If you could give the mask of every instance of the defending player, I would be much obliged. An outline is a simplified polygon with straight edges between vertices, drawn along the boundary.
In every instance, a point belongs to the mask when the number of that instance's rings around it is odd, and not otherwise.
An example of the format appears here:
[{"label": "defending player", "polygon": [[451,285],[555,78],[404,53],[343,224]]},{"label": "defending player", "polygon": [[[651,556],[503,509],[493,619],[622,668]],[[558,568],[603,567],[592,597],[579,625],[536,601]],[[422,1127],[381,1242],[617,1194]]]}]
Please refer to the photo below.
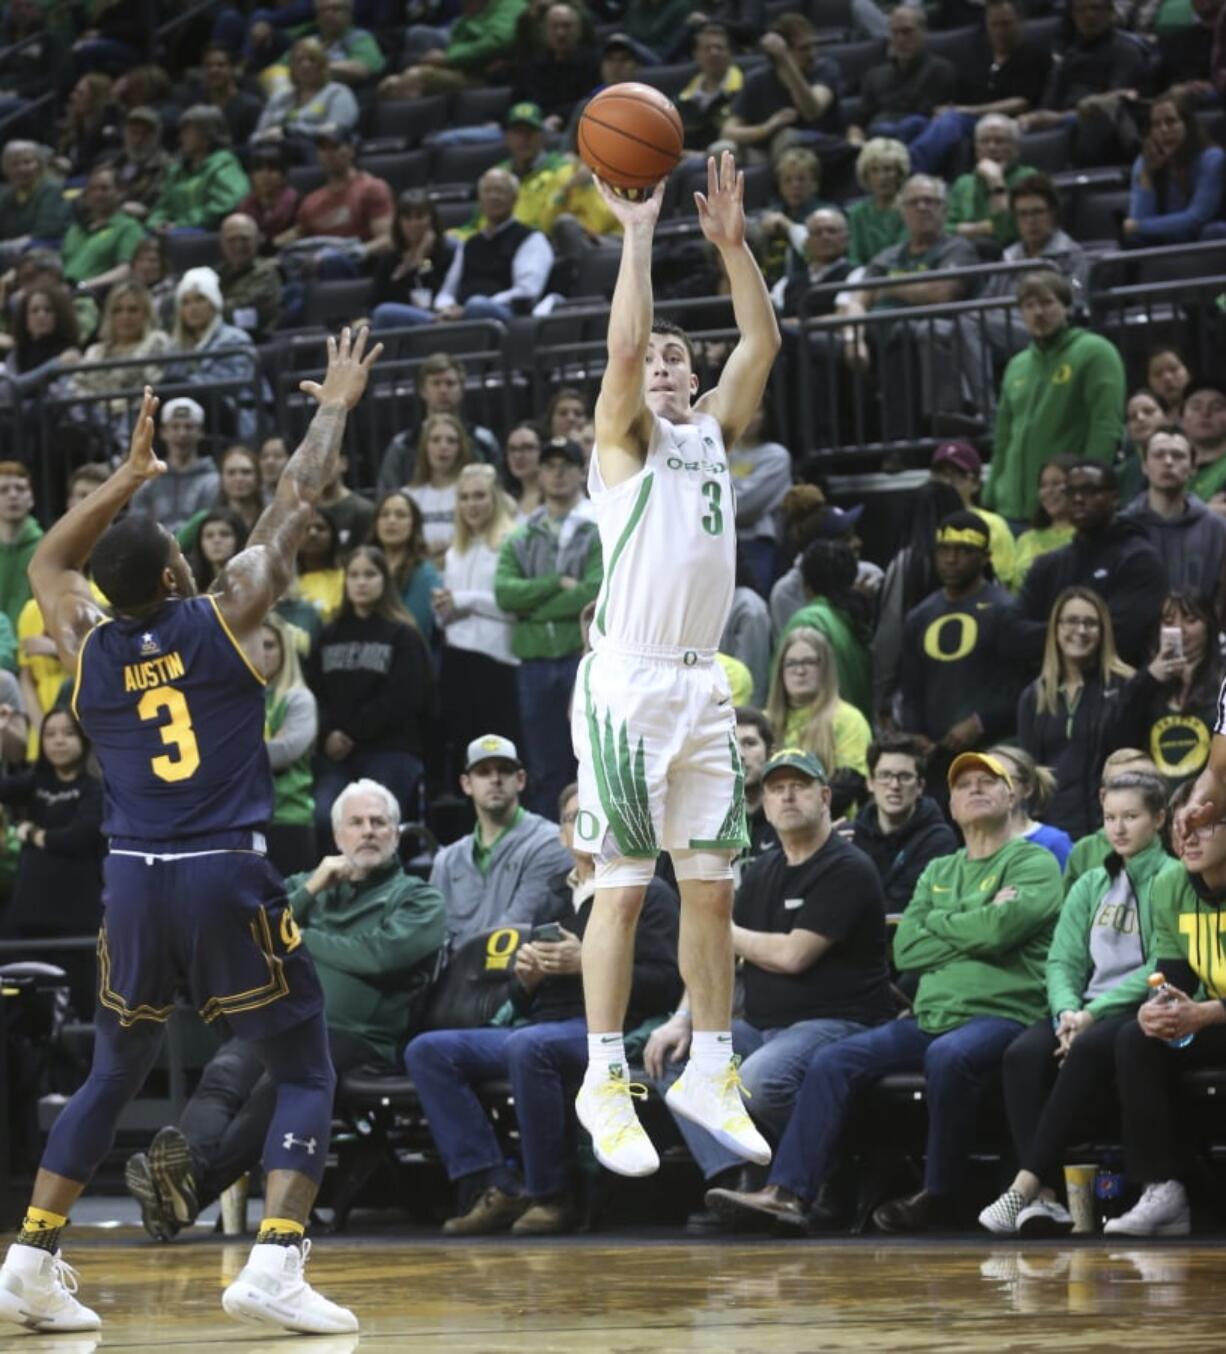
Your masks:
[{"label": "defending player", "polygon": [[576,838],[597,860],[597,893],[582,950],[590,1060],[576,1108],[603,1165],[625,1175],[643,1175],[658,1169],[658,1157],[634,1111],[622,1040],[638,913],[660,849],[669,850],[682,896],[679,954],[694,1029],[690,1062],[669,1093],[669,1103],[744,1157],[766,1163],[771,1151],[744,1111],[731,1045],[733,855],[746,844],[743,785],[730,690],[714,656],[731,606],[735,573],[735,508],[725,449],[740,435],[759,405],[781,340],[765,283],[745,239],[744,182],[730,153],[708,163],[708,193],[695,195],[702,232],[723,256],[740,337],[715,388],[698,400],[690,339],[675,326],[652,320],[651,245],[663,195],[662,183],[645,202],[629,202],[601,184],[605,199],[624,225],[623,251],[611,309],[606,368],[596,409],[596,441],[589,482],[603,547],[604,578],[592,630],[593,652],[580,664],[572,713],[581,794]]},{"label": "defending player", "polygon": [[[153,1066],[177,991],[185,988],[206,1022],[223,1015],[231,1031],[256,1046],[277,1089],[276,1109],[265,1145],[265,1215],[247,1265],[222,1296],[224,1310],[238,1319],[305,1332],[356,1331],[354,1314],[316,1293],[303,1279],[304,1228],[326,1162],[335,1076],[328,1050],[321,989],[258,831],[272,816],[272,780],[263,739],[264,695],[260,664],[261,621],[289,583],[314,500],[334,477],[347,414],[359,402],[380,346],[364,356],[366,330],[352,340],[348,329],[329,343],[324,382],[301,384],[320,406],[243,552],[230,562],[212,593],[198,598],[176,539],[151,518],[135,515],[110,525],[141,484],[166,471],[152,450],[157,400],[147,388],[126,464],[47,532],[29,565],[30,582],[66,668],[76,672],[74,706],[100,757],[106,795],[105,919],[99,935],[99,993],[92,1071],[52,1127],[25,1221],[0,1270],[0,1317],[38,1331],[97,1330],[100,1318],[75,1299],[76,1278],[60,1256],[59,1239],[71,1208],[113,1143],[118,1118]],[[105,621],[81,571],[87,559],[116,616]]]}]

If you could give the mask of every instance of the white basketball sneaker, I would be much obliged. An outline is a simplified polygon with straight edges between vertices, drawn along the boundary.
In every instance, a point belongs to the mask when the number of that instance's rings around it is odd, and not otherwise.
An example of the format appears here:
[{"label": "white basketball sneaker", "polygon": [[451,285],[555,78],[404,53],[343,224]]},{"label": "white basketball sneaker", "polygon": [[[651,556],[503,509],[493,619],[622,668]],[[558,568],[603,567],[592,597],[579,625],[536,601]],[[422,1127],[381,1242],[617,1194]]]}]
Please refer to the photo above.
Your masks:
[{"label": "white basketball sneaker", "polygon": [[697,1069],[692,1059],[666,1094],[666,1104],[675,1113],[705,1129],[724,1147],[743,1158],[760,1165],[768,1165],[772,1158],[771,1148],[755,1127],[744,1107],[738,1059],[733,1057],[722,1070],[710,1073]]},{"label": "white basketball sneaker", "polygon": [[250,1324],[276,1327],[298,1333],[323,1334],[343,1333],[359,1330],[358,1320],[353,1313],[317,1293],[304,1279],[303,1270],[310,1251],[311,1241],[304,1240],[301,1251],[297,1247],[257,1243],[253,1247],[246,1266],[224,1292],[221,1304],[228,1315]]},{"label": "white basketball sneaker", "polygon": [[660,1164],[658,1154],[640,1123],[633,1105],[634,1098],[647,1098],[647,1087],[628,1081],[621,1067],[614,1065],[605,1079],[585,1079],[574,1102],[579,1121],[591,1136],[594,1153],[599,1163],[610,1171],[630,1177],[646,1176],[658,1170]]},{"label": "white basketball sneaker", "polygon": [[78,1281],[76,1273],[63,1259],[60,1251],[52,1253],[36,1247],[15,1243],[10,1246],[0,1273],[0,1318],[39,1332],[67,1332],[99,1330],[101,1324],[99,1316],[76,1299]]},{"label": "white basketball sneaker", "polygon": [[1103,1227],[1104,1233],[1113,1235],[1152,1236],[1186,1235],[1191,1231],[1190,1207],[1185,1189],[1178,1180],[1147,1184],[1139,1201],[1121,1217],[1108,1220]]}]

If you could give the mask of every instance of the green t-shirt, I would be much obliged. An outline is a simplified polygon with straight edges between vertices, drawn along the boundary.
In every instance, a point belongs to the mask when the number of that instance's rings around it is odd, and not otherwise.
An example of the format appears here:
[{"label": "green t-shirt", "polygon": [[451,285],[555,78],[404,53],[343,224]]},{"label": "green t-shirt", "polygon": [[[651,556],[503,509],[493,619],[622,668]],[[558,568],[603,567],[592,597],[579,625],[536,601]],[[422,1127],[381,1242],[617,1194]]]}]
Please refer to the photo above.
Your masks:
[{"label": "green t-shirt", "polygon": [[61,249],[66,279],[73,283],[79,283],[109,271],[122,263],[129,262],[146,233],[142,224],[123,211],[118,211],[107,221],[96,227],[86,227],[75,221],[68,229],[64,237]]},{"label": "green t-shirt", "polygon": [[522,822],[526,812],[521,805],[516,810],[511,822],[496,834],[487,845],[482,841],[480,823],[475,826],[473,834],[473,863],[483,878],[487,876],[492,855],[498,843],[504,835]]},{"label": "green t-shirt", "polygon": [[1208,463],[1198,469],[1187,487],[1187,492],[1197,496],[1206,502],[1216,493],[1226,487],[1226,453],[1216,460]]}]

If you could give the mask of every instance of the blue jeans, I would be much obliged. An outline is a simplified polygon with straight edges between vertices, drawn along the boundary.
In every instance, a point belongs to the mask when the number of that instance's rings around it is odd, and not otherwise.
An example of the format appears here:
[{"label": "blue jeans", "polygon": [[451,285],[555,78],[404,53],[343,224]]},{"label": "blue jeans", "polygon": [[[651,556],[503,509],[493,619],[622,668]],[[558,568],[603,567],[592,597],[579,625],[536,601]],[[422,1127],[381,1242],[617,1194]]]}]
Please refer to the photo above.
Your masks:
[{"label": "blue jeans", "polygon": [[[743,1059],[740,1070],[751,1115],[776,1138],[785,1130],[799,1089],[814,1052],[828,1043],[858,1034],[866,1028],[859,1023],[835,1019],[813,1019],[776,1029],[762,1031],[742,1019],[733,1021],[733,1052]],[[674,1119],[706,1180],[743,1163],[743,1159],[721,1146],[709,1133],[689,1120],[674,1115]],[[684,1071],[684,1061],[667,1065],[664,1075],[653,1083],[662,1097]]]},{"label": "blue jeans", "polygon": [[374,308],[371,315],[371,328],[375,331],[407,327],[436,322],[437,316],[435,312],[411,304],[395,302],[382,302]]},{"label": "blue jeans", "polygon": [[1019,1022],[984,1015],[938,1036],[923,1032],[914,1019],[900,1019],[819,1049],[810,1061],[787,1129],[776,1152],[768,1182],[808,1202],[813,1200],[832,1167],[847,1118],[857,1094],[889,1074],[921,1071],[926,1075],[929,1123],[924,1189],[938,1197],[952,1194],[972,1141],[982,1091],[999,1066],[1006,1048],[1025,1027]]},{"label": "blue jeans", "polygon": [[412,753],[358,748],[342,761],[336,762],[321,755],[317,756],[315,768],[315,823],[321,848],[332,841],[331,810],[333,803],[347,785],[361,778],[370,778],[381,784],[395,795],[400,805],[402,821],[413,821],[419,817],[417,795],[422,776],[422,762]]},{"label": "blue jeans", "polygon": [[464,318],[469,320],[490,319],[506,323],[510,322],[514,314],[511,306],[484,296],[472,296],[464,304]]},{"label": "blue jeans", "polygon": [[880,118],[874,121],[868,133],[872,137],[894,138],[908,144],[919,137],[928,127],[930,118],[919,114],[906,114],[896,118]]},{"label": "blue jeans", "polygon": [[577,766],[571,738],[569,714],[570,701],[580,657],[576,654],[556,659],[525,660],[518,669],[519,707],[523,741],[519,750],[529,775],[523,800],[530,809],[552,819],[556,818],[558,797],[563,789],[575,779]]},{"label": "blue jeans", "polygon": [[909,149],[913,173],[943,174],[949,157],[965,137],[972,135],[977,121],[977,115],[964,113],[950,109],[931,119],[926,129],[910,142]]},{"label": "blue jeans", "polygon": [[509,1077],[515,1098],[526,1194],[534,1199],[556,1195],[568,1189],[573,1149],[573,1095],[582,1078],[587,1056],[586,1022],[581,1018],[518,1027],[428,1032],[412,1040],[405,1051],[405,1066],[417,1090],[437,1148],[452,1181],[479,1172],[497,1172],[505,1167],[502,1148],[475,1090],[481,1083]]}]

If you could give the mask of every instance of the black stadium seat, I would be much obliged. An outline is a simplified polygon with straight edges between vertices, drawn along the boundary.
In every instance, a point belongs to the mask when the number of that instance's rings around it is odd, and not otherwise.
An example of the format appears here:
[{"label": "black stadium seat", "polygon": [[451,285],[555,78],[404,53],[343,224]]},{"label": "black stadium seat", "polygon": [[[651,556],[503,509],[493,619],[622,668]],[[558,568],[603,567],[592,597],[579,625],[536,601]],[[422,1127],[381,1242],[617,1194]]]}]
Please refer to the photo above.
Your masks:
[{"label": "black stadium seat", "polygon": [[189,234],[173,232],[167,238],[167,248],[171,273],[180,274],[191,268],[203,266],[216,267],[221,259],[218,233]]},{"label": "black stadium seat", "polygon": [[425,148],[384,154],[364,155],[359,162],[359,167],[369,173],[385,180],[397,194],[409,188],[425,188],[429,181],[429,167],[431,152]]},{"label": "black stadium seat", "polygon": [[379,100],[375,106],[373,134],[378,137],[400,137],[410,146],[419,144],[423,137],[448,125],[448,98],[444,95],[434,95],[417,99],[397,100]]},{"label": "black stadium seat", "polygon": [[513,91],[509,85],[489,88],[475,88],[462,90],[455,94],[450,115],[450,124],[458,127],[479,125],[491,122],[501,123],[504,115],[512,103]]},{"label": "black stadium seat", "polygon": [[870,39],[855,42],[827,45],[820,49],[819,56],[835,61],[842,75],[842,93],[853,94],[858,92],[863,75],[870,69],[886,60],[885,42],[881,39]]},{"label": "black stadium seat", "polygon": [[697,72],[697,65],[691,61],[684,63],[643,68],[637,73],[636,78],[640,83],[647,84],[674,99]]},{"label": "black stadium seat", "polygon": [[500,138],[476,144],[437,146],[433,148],[430,179],[433,184],[464,184],[471,185],[475,197],[477,181],[486,170],[508,157],[504,141]]},{"label": "black stadium seat", "polygon": [[308,284],[303,319],[305,324],[333,330],[358,318],[368,317],[374,300],[372,293],[373,285],[371,278],[313,281]]},{"label": "black stadium seat", "polygon": [[1068,129],[1063,126],[1046,130],[1024,133],[1020,139],[1019,156],[1020,163],[1049,174],[1069,169],[1071,162],[1071,142]]}]

